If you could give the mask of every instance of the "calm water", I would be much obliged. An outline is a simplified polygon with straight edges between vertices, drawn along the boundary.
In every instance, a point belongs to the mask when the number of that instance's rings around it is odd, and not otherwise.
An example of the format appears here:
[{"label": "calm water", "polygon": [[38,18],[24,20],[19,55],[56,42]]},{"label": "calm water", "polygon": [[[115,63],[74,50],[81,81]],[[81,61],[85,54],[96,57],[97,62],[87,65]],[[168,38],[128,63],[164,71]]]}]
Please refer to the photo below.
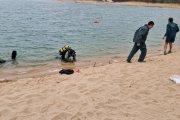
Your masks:
[{"label": "calm water", "polygon": [[[75,49],[78,55],[78,59],[89,58],[103,56],[113,54],[125,54],[130,51],[132,44],[132,40],[134,32],[138,27],[143,25],[149,21],[154,20],[156,24],[155,28],[150,32],[147,42],[150,51],[157,50],[162,46],[163,42],[161,38],[164,34],[167,22],[168,17],[174,17],[176,22],[180,25],[180,9],[160,8],[123,6],[103,5],[82,4],[78,3],[71,3],[57,2],[49,0],[0,0],[0,58],[5,59],[9,59],[12,50],[18,50],[18,60],[19,64],[26,65],[34,65],[47,62],[52,61],[58,56],[58,52],[59,48],[67,44],[71,46]],[[177,37],[176,42],[177,46],[180,45],[180,33]],[[101,23],[95,24],[94,22],[95,19],[99,19]]]}]

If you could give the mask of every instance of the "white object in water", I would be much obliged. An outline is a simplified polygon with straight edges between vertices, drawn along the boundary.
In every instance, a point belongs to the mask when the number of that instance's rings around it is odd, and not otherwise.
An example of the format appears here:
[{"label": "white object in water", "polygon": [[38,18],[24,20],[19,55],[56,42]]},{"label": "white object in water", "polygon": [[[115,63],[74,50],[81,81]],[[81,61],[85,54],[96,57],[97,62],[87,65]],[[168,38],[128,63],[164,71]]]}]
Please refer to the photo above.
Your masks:
[{"label": "white object in water", "polygon": [[170,75],[170,80],[171,80],[177,84],[180,84],[180,76],[176,75],[172,75],[171,77]]}]

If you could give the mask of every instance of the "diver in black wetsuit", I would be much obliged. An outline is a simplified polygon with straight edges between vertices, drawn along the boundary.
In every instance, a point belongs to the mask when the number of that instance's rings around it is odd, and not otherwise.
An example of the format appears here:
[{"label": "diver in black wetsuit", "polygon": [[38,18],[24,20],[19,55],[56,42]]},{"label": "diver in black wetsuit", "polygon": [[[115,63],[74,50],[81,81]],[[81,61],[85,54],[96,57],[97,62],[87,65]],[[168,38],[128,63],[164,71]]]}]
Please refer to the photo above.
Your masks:
[{"label": "diver in black wetsuit", "polygon": [[[61,55],[61,60],[68,62],[75,62],[76,60],[76,54],[75,50],[71,49],[71,47],[67,45],[64,46],[64,47],[59,50],[59,54]],[[67,58],[65,57],[66,55],[67,53]],[[71,61],[71,56],[73,58]]]},{"label": "diver in black wetsuit", "polygon": [[[12,51],[11,58],[12,61],[15,61],[16,60],[17,52],[18,51]],[[0,60],[0,64],[6,63],[8,61],[1,59]]]}]

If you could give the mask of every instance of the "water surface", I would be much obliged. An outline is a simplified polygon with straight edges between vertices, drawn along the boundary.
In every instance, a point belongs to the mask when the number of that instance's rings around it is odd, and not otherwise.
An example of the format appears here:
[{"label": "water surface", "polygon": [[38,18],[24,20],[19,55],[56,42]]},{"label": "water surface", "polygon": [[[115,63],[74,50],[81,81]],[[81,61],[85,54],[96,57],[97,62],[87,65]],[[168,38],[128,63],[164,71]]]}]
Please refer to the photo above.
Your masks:
[{"label": "water surface", "polygon": [[[149,34],[147,41],[149,52],[157,51],[162,48],[163,40],[161,39],[165,32],[168,17],[174,17],[176,23],[180,24],[180,9],[150,7],[128,6],[100,5],[89,4],[73,3],[59,2],[47,0],[0,0],[0,58],[5,59],[9,59],[12,50],[18,50],[18,65],[34,65],[43,64],[54,60],[58,55],[59,48],[67,44],[77,51],[78,60],[96,58],[104,56],[120,54],[121,55],[126,55],[130,50],[133,44],[132,41],[133,36],[136,29],[151,20],[155,22],[155,27]],[[180,45],[180,35],[177,35],[176,45]],[[95,19],[99,19],[100,23],[94,23]]]}]

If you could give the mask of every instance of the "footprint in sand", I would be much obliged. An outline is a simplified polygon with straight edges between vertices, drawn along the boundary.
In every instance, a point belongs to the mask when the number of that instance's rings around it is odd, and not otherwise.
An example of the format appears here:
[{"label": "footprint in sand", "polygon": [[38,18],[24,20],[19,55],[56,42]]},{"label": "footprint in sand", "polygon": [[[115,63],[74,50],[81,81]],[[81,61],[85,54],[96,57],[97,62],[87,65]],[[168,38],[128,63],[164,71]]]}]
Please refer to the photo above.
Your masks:
[{"label": "footprint in sand", "polygon": [[134,95],[132,96],[131,97],[131,98],[137,100],[141,99],[142,98],[138,95]]},{"label": "footprint in sand", "polygon": [[[54,104],[53,103],[49,103],[49,104],[44,105],[46,106],[41,107],[41,111],[40,109],[41,113],[44,113],[48,111]],[[61,107],[63,105],[58,106]]]},{"label": "footprint in sand", "polygon": [[112,106],[114,105],[108,105],[105,103],[98,103],[96,107],[95,105],[95,109],[104,109],[113,110],[117,110],[117,105]]},{"label": "footprint in sand", "polygon": [[17,94],[13,95],[9,94],[6,98],[12,100],[21,99],[21,97],[25,94]]},{"label": "footprint in sand", "polygon": [[152,92],[147,90],[142,90],[144,91],[140,91],[139,94],[145,95],[149,95],[153,93]]},{"label": "footprint in sand", "polygon": [[117,104],[121,102],[119,99],[108,99],[107,104]]},{"label": "footprint in sand", "polygon": [[176,90],[176,89],[172,87],[168,87],[168,90],[171,92],[175,92]]},{"label": "footprint in sand", "polygon": [[51,120],[68,120],[70,116],[73,116],[71,114],[64,112],[61,113],[53,117]]},{"label": "footprint in sand", "polygon": [[86,113],[88,117],[93,117],[94,116],[94,112],[88,112]]},{"label": "footprint in sand", "polygon": [[45,99],[45,97],[40,95],[41,94],[30,94],[25,96],[24,95],[24,99],[27,99],[27,104],[37,103],[35,102],[38,101],[40,99],[41,100]]},{"label": "footprint in sand", "polygon": [[11,120],[18,120],[18,117],[16,115],[15,117],[8,119]]},{"label": "footprint in sand", "polygon": [[32,98],[41,97],[41,95],[39,94],[34,93],[36,94],[31,93],[33,94],[28,94],[22,97],[26,99]]},{"label": "footprint in sand", "polygon": [[71,85],[67,85],[65,89],[65,91],[67,91],[71,90],[76,87],[78,86],[75,84],[69,84]]},{"label": "footprint in sand", "polygon": [[105,113],[100,111],[95,114],[98,116],[98,117],[106,115],[105,114]]},{"label": "footprint in sand", "polygon": [[106,120],[111,120],[113,119],[107,118],[103,119]]},{"label": "footprint in sand", "polygon": [[9,115],[12,111],[9,109],[3,108],[5,109],[0,109],[0,115],[3,116],[9,116]]},{"label": "footprint in sand", "polygon": [[87,85],[85,84],[81,84],[78,86],[78,90],[82,93],[87,92]]},{"label": "footprint in sand", "polygon": [[176,98],[180,100],[180,94],[176,94],[176,96],[175,94]]},{"label": "footprint in sand", "polygon": [[98,81],[99,78],[88,78],[88,81],[92,82],[97,81]]},{"label": "footprint in sand", "polygon": [[177,115],[177,118],[180,119],[180,115]]},{"label": "footprint in sand", "polygon": [[72,116],[70,120],[86,120],[86,116],[85,116],[81,113],[80,112],[76,113],[73,117]]},{"label": "footprint in sand", "polygon": [[68,99],[70,99],[77,100],[81,97],[75,93],[70,93],[63,96]]}]

